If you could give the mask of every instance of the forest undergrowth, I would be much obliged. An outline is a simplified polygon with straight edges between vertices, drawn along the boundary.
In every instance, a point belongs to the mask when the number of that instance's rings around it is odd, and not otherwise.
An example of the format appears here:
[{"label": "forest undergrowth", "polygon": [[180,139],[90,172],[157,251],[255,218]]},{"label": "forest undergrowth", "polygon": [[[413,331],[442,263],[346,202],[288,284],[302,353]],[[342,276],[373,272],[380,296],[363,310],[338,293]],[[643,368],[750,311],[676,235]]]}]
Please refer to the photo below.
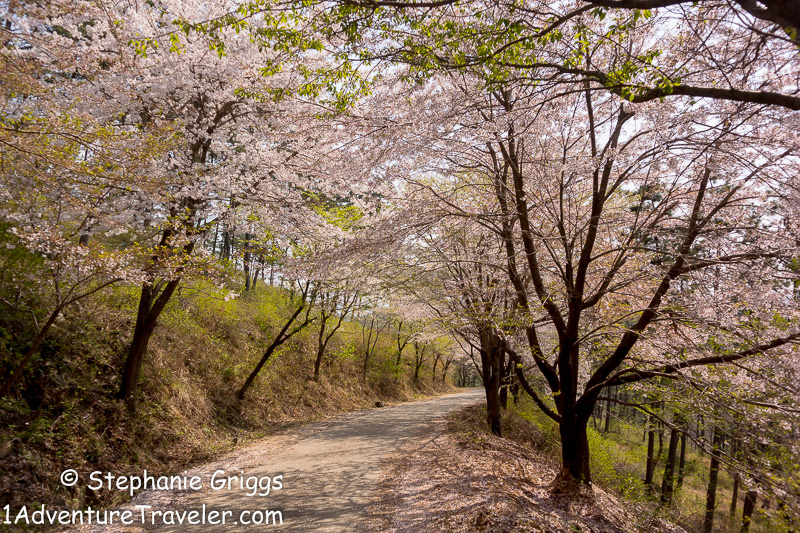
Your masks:
[{"label": "forest undergrowth", "polygon": [[[611,417],[607,432],[599,410],[589,428],[592,474],[595,484],[615,495],[627,507],[634,507],[651,517],[661,517],[689,531],[702,531],[709,473],[709,456],[690,441],[686,450],[683,480],[675,492],[672,504],[668,508],[660,503],[658,486],[648,487],[645,482],[647,450],[647,429],[617,417]],[[557,470],[560,445],[558,426],[526,398],[521,398],[517,404],[509,404],[508,418],[516,421],[513,425],[519,426],[521,418],[531,423],[538,439],[524,439],[547,457],[553,458],[553,468]],[[739,490],[735,512],[731,513],[734,479],[733,474],[724,468],[720,468],[718,476],[716,513],[718,517],[714,524],[714,532],[731,533],[740,531],[744,496],[743,491]],[[755,533],[769,533],[788,530],[786,523],[770,511],[770,501],[756,508],[750,530]],[[660,484],[668,454],[666,439],[662,434],[656,453],[654,485]],[[507,437],[515,441],[518,430],[509,432]]]}]

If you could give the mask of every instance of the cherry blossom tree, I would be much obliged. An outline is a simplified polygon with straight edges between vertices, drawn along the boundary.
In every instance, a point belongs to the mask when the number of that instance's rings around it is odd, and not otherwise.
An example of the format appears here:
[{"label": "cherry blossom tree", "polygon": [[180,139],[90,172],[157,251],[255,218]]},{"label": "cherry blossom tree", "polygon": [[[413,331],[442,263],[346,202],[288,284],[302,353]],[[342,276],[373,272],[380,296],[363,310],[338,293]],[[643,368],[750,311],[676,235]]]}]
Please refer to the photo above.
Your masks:
[{"label": "cherry blossom tree", "polygon": [[[134,410],[139,376],[148,345],[159,318],[184,276],[209,272],[214,259],[202,245],[211,230],[221,227],[227,237],[239,231],[255,239],[279,239],[307,247],[319,232],[342,232],[327,225],[308,194],[347,197],[358,186],[330,174],[318,154],[335,150],[338,137],[319,116],[335,112],[337,103],[325,101],[329,57],[320,53],[315,41],[282,42],[283,33],[270,33],[274,21],[262,20],[257,27],[263,30],[259,43],[232,27],[200,32],[201,23],[226,14],[224,8],[180,2],[162,2],[130,6],[53,4],[46,10],[24,6],[14,15],[13,38],[26,45],[16,47],[21,64],[52,62],[47,49],[57,49],[64,58],[59,68],[76,72],[56,93],[58,109],[84,113],[95,123],[138,135],[152,130],[163,131],[169,143],[156,150],[143,151],[139,172],[121,176],[113,195],[104,200],[103,208],[113,215],[115,227],[141,250],[143,279],[136,322],[123,369],[119,397]],[[86,223],[86,235],[102,230],[100,225]],[[18,130],[11,135],[16,140],[22,136]]]},{"label": "cherry blossom tree", "polygon": [[[34,320],[37,333],[31,345],[1,389],[7,395],[64,309],[120,280],[140,280],[141,249],[135,246],[124,250],[109,244],[114,235],[128,231],[128,217],[116,209],[126,195],[125,184],[147,175],[150,158],[158,157],[172,147],[170,128],[147,127],[133,128],[93,112],[107,104],[106,96],[83,92],[81,88],[105,68],[104,59],[115,52],[92,50],[78,56],[72,46],[91,33],[91,28],[40,24],[42,17],[52,15],[56,21],[63,5],[54,4],[52,12],[43,12],[39,6],[14,4],[3,14],[5,42],[2,52],[4,72],[0,134],[3,191],[0,200],[0,219],[8,233],[4,245],[15,250],[6,265],[13,272],[11,283],[30,290],[17,290],[15,302],[4,302],[13,309],[27,308]],[[40,324],[30,303],[41,296],[48,302],[47,319]],[[22,279],[35,274],[43,277],[38,283]],[[18,258],[27,258],[34,263],[17,263]]]},{"label": "cherry blossom tree", "polygon": [[[432,80],[409,97],[408,108],[393,108],[392,123],[399,123],[394,153],[383,167],[384,171],[435,198],[437,216],[472,222],[489,231],[500,254],[471,260],[495,277],[501,267],[513,290],[510,305],[497,305],[500,316],[494,320],[498,349],[521,364],[530,359],[549,387],[548,400],[526,387],[537,403],[561,428],[563,469],[558,480],[591,482],[586,425],[604,388],[660,377],[685,376],[699,367],[737,362],[773,350],[784,354],[799,338],[793,286],[797,239],[790,222],[794,215],[795,141],[780,113],[769,107],[714,102],[699,106],[677,101],[630,104],[587,86],[573,95],[557,97],[561,90],[526,86],[485,90],[481,78],[464,75]],[[688,324],[698,336],[677,349],[657,351],[650,342]],[[473,269],[466,278],[477,284],[484,276]],[[474,254],[474,240],[457,245]],[[756,312],[758,328],[750,320]]]}]

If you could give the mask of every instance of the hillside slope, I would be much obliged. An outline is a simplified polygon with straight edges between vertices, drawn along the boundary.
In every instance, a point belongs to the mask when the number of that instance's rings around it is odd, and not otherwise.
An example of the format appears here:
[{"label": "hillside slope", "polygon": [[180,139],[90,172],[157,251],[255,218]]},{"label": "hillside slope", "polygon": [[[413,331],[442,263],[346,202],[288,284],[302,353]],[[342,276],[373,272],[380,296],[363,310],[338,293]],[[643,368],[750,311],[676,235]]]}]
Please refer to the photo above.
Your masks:
[{"label": "hillside slope", "polygon": [[[79,307],[73,306],[54,328],[10,396],[0,400],[0,505],[18,506],[45,504],[76,509],[91,505],[120,503],[120,494],[66,489],[58,483],[59,474],[68,467],[86,473],[97,470],[121,475],[146,469],[167,474],[234,448],[235,443],[272,434],[295,425],[373,406],[376,400],[397,402],[453,390],[439,375],[434,381],[427,366],[415,382],[408,361],[395,368],[394,339],[383,333],[364,379],[360,325],[347,321],[328,347],[319,382],[312,380],[317,330],[311,325],[282,346],[260,372],[243,403],[235,402],[236,392],[290,312],[288,290],[261,285],[257,290],[238,295],[205,282],[182,288],[161,317],[143,366],[138,412],[131,416],[115,397],[137,302],[137,287],[119,285]],[[29,317],[12,313],[0,318],[0,362],[9,369],[28,340]]]}]

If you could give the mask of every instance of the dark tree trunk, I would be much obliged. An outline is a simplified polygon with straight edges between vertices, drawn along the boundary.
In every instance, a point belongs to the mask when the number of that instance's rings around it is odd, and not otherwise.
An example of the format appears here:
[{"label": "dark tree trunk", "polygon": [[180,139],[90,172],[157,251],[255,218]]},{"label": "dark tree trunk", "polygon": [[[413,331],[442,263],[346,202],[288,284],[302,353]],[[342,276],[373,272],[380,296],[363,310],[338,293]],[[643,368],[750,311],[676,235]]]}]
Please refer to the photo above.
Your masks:
[{"label": "dark tree trunk", "polygon": [[678,473],[677,477],[676,490],[681,490],[684,478],[685,468],[686,444],[686,435],[685,431],[682,431],[680,437],[680,455],[678,467]]},{"label": "dark tree trunk", "polygon": [[237,392],[236,398],[239,401],[243,400],[246,393],[264,365],[271,357],[275,349],[283,342],[278,342],[279,337],[277,337],[270,345],[254,369],[250,374],[242,386]]},{"label": "dark tree trunk", "polygon": [[314,377],[314,381],[319,381],[321,363],[328,345],[333,336],[341,327],[345,318],[350,312],[356,300],[356,296],[352,294],[352,297],[343,296],[341,302],[338,319],[329,329],[328,326],[328,320],[336,311],[339,300],[338,295],[334,295],[332,301],[328,296],[328,301],[323,303],[320,307],[320,328],[318,338],[318,349],[315,362]]},{"label": "dark tree trunk", "polygon": [[145,282],[142,286],[138,311],[133,336],[124,364],[120,387],[117,397],[125,402],[126,407],[133,413],[136,409],[136,393],[139,381],[142,364],[147,351],[149,341],[156,327],[158,318],[180,283],[180,278],[168,281],[162,291],[156,297],[157,291],[151,283]]},{"label": "dark tree trunk", "polygon": [[215,222],[215,227],[214,238],[212,248],[212,255],[216,255],[217,251],[218,238],[219,234],[219,222]]},{"label": "dark tree trunk", "polygon": [[654,471],[657,466],[660,460],[663,449],[664,439],[664,432],[663,427],[659,421],[658,425],[658,429],[657,433],[658,437],[658,449],[656,453],[655,451],[654,458],[654,463],[653,465]]},{"label": "dark tree trunk", "polygon": [[719,461],[718,450],[721,443],[721,436],[716,428],[714,428],[712,450],[710,462],[708,487],[707,491],[706,508],[703,526],[703,533],[712,533],[714,517],[716,505],[716,495],[718,479],[719,465]]},{"label": "dark tree trunk", "polygon": [[748,533],[752,519],[752,515],[756,506],[757,496],[757,492],[753,490],[748,490],[745,495],[743,507],[743,516],[742,520],[741,533]]},{"label": "dark tree trunk", "polygon": [[231,252],[231,234],[227,231],[223,231],[223,245],[221,250],[221,254],[222,258],[226,260],[230,260]]},{"label": "dark tree trunk", "polygon": [[515,377],[513,381],[509,388],[512,395],[514,405],[518,405],[519,398],[520,386],[518,381]]},{"label": "dark tree trunk", "polygon": [[450,366],[452,362],[452,360],[446,360],[443,365],[443,371],[441,381],[443,383],[447,382],[446,381],[446,377]]},{"label": "dark tree trunk", "polygon": [[366,350],[365,353],[362,370],[362,383],[366,383],[367,379],[367,375],[369,359],[371,354],[370,354],[369,350]]},{"label": "dark tree trunk", "polygon": [[610,429],[610,422],[612,410],[612,403],[610,399],[605,402],[606,404],[606,408],[604,428],[604,433],[608,433]]},{"label": "dark tree trunk", "polygon": [[397,355],[395,363],[395,382],[399,382],[402,372],[402,357],[403,351],[411,338],[411,333],[403,340],[402,331],[403,321],[398,321],[398,329],[396,334],[397,348]]},{"label": "dark tree trunk", "polygon": [[730,516],[734,516],[736,512],[738,500],[738,496],[740,480],[740,475],[736,472],[733,477],[734,481],[732,492],[730,512]]},{"label": "dark tree trunk", "polygon": [[[161,281],[155,284],[146,281],[142,285],[140,299],[133,335],[124,364],[120,388],[116,398],[123,400],[130,413],[136,411],[136,396],[142,364],[147,351],[149,341],[155,329],[158,319],[180,283],[181,277],[167,281]],[[172,238],[175,234],[174,230],[168,228],[162,232],[159,248],[168,248]],[[194,242],[189,242],[182,247],[179,253],[189,257],[194,247]],[[193,227],[189,225],[184,227],[187,233],[193,231]],[[156,256],[152,262],[157,263],[161,260]],[[189,207],[190,213],[194,214],[194,207]]]},{"label": "dark tree trunk", "polygon": [[575,481],[587,486],[591,486],[590,460],[587,427],[590,416],[581,417],[571,416],[565,411],[562,415],[562,420],[559,426],[562,451],[562,469],[554,484],[554,489],[558,492],[563,489],[567,491],[572,490]]},{"label": "dark tree trunk", "polygon": [[250,251],[250,234],[245,232],[245,237],[243,263],[243,268],[245,276],[245,291],[249,291],[251,287],[250,268],[250,260],[251,256]]},{"label": "dark tree trunk", "polygon": [[320,315],[321,320],[318,338],[318,348],[314,366],[314,372],[313,381],[319,381],[321,363],[327,343],[325,337],[325,333],[327,317],[323,312]]},{"label": "dark tree trunk", "polygon": [[653,475],[655,468],[654,451],[655,431],[652,418],[648,419],[647,440],[647,454],[646,465],[645,484],[648,490],[652,490],[653,484]]},{"label": "dark tree trunk", "polygon": [[501,421],[501,404],[499,394],[499,377],[497,373],[490,376],[488,381],[485,381],[485,388],[487,403],[487,422],[492,433],[498,436],[502,436]]},{"label": "dark tree trunk", "polygon": [[501,412],[500,393],[502,362],[503,342],[491,327],[485,326],[480,330],[480,344],[481,368],[487,403],[487,422],[492,433],[498,436],[502,435],[501,424]]},{"label": "dark tree trunk", "polygon": [[666,460],[664,475],[662,483],[662,487],[661,502],[668,507],[671,505],[673,492],[673,479],[676,459],[676,455],[680,431],[674,427],[670,430],[670,436],[667,461]]},{"label": "dark tree trunk", "polygon": [[416,341],[414,342],[415,354],[415,367],[413,379],[416,383],[419,379],[419,372],[424,362],[424,356],[427,346]]},{"label": "dark tree trunk", "polygon": [[305,321],[299,324],[291,331],[287,333],[290,327],[305,308],[312,304],[305,302],[306,293],[305,290],[301,296],[302,300],[298,307],[266,350],[264,354],[254,369],[250,374],[236,395],[237,400],[241,401],[264,365],[270,358],[276,349],[305,327],[312,322],[316,318],[311,318],[306,314]]},{"label": "dark tree trunk", "polygon": [[514,362],[509,357],[507,361],[504,352],[500,363],[502,372],[501,379],[500,400],[501,408],[506,411],[508,407],[508,395],[510,383],[512,379],[513,373],[512,374]]},{"label": "dark tree trunk", "polygon": [[255,274],[253,278],[253,289],[255,289],[257,281],[260,277],[263,281],[264,277],[265,261],[263,255],[259,255],[258,260],[258,267]]}]

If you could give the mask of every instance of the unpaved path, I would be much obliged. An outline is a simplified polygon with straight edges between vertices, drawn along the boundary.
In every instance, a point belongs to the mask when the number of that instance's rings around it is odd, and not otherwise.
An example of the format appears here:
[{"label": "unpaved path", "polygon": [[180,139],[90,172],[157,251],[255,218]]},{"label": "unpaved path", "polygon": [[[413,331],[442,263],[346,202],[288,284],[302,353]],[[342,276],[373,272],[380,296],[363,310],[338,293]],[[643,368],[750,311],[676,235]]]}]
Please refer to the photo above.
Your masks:
[{"label": "unpaved path", "polygon": [[[365,414],[332,425],[296,442],[287,450],[255,463],[251,461],[242,469],[234,462],[205,465],[186,474],[201,477],[204,490],[179,493],[143,492],[123,508],[132,511],[132,526],[86,528],[82,531],[161,531],[168,532],[233,531],[359,531],[365,523],[365,509],[375,499],[382,461],[433,421],[459,408],[480,401],[481,389],[424,401],[371,410]],[[264,487],[270,483],[263,478],[272,478],[272,490],[268,496],[248,496],[251,490],[239,487],[238,479],[232,481],[231,488],[211,490],[211,477],[216,470],[225,470],[216,479],[238,476],[261,479]],[[275,476],[282,476],[282,489],[275,490]],[[276,526],[277,516],[269,511],[279,511],[283,524]],[[244,522],[263,522],[259,524],[244,524]],[[167,512],[160,516],[155,511]]]}]

